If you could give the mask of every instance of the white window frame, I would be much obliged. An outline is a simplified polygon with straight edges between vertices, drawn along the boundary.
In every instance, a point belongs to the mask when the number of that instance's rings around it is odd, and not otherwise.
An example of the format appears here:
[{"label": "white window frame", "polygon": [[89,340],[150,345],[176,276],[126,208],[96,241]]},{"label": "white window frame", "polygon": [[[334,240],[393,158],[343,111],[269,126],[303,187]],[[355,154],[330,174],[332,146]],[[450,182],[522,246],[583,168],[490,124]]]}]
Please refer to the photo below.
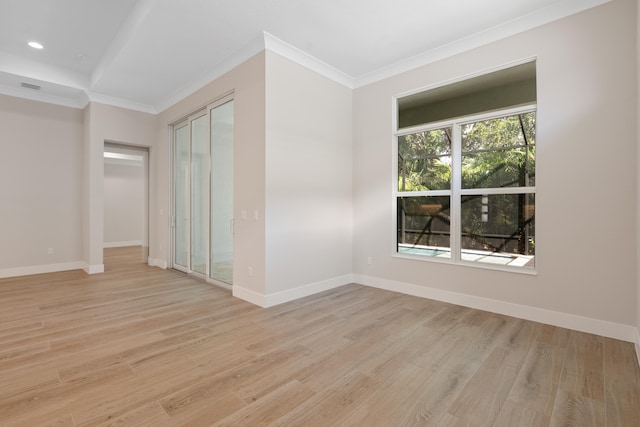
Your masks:
[{"label": "white window frame", "polygon": [[[393,241],[392,257],[416,260],[460,265],[486,269],[498,270],[537,275],[538,259],[533,268],[499,265],[474,261],[461,260],[461,197],[467,195],[518,194],[536,194],[536,186],[521,187],[486,188],[461,189],[461,172],[462,158],[460,133],[463,125],[480,121],[494,119],[531,112],[537,112],[537,103],[529,104],[444,120],[421,125],[398,129],[398,98],[394,98],[394,123],[392,167],[393,181],[392,201]],[[415,133],[444,128],[450,126],[452,133],[451,160],[452,158],[451,185],[450,190],[398,191],[398,141],[399,137]],[[451,197],[450,214],[451,219],[450,228],[450,258],[445,258],[410,254],[398,252],[397,219],[397,203],[399,197],[419,197],[421,196],[447,196]]]}]

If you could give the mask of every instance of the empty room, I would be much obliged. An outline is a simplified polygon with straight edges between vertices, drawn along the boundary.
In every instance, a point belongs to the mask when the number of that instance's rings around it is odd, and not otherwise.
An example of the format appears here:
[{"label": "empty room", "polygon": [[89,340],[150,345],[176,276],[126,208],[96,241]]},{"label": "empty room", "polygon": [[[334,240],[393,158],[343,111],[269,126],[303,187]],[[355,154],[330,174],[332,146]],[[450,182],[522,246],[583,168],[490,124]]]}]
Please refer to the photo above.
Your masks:
[{"label": "empty room", "polygon": [[0,0],[0,426],[593,426],[640,426],[640,33],[638,0],[337,1]]}]

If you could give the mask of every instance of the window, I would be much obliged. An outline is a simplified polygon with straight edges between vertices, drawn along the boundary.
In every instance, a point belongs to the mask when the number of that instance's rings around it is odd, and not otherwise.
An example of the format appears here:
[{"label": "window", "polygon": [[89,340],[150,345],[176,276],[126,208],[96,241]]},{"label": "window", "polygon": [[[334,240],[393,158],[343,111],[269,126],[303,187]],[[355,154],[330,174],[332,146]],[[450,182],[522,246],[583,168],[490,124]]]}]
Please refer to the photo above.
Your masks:
[{"label": "window", "polygon": [[[394,197],[397,229],[396,252],[401,256],[417,257],[509,269],[533,269],[535,265],[535,180],[536,158],[536,107],[534,102],[514,107],[502,108],[399,129],[396,133],[397,169]],[[399,123],[403,124],[402,111],[399,101]],[[490,90],[483,84],[482,93]],[[416,107],[415,102],[411,108],[415,115]],[[469,103],[461,102],[465,109]]]}]

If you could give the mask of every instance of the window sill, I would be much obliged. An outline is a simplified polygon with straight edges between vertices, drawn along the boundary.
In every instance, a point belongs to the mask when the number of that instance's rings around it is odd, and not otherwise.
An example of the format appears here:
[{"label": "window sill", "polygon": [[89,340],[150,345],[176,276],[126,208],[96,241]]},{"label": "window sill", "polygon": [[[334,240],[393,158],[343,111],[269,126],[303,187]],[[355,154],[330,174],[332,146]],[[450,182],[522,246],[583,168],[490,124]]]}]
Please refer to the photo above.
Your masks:
[{"label": "window sill", "polygon": [[[516,264],[518,266],[495,263],[472,261],[463,259],[458,261],[452,260],[448,251],[439,250],[440,254],[433,256],[427,256],[409,253],[395,252],[392,255],[393,258],[406,259],[410,260],[431,262],[475,268],[500,271],[530,275],[537,275],[537,269],[528,267],[520,266],[523,260],[516,256]],[[471,259],[480,255],[487,256],[484,254],[480,254],[480,251],[465,251],[467,256]],[[499,258],[502,256],[497,256],[494,258]]]}]

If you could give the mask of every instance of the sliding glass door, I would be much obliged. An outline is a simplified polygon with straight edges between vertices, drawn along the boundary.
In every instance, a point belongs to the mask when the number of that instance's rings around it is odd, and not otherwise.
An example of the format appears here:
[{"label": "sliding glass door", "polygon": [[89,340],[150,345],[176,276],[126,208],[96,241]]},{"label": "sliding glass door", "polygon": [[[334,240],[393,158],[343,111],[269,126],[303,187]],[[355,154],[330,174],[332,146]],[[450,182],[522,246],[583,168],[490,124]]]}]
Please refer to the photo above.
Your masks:
[{"label": "sliding glass door", "polygon": [[202,274],[207,274],[207,232],[208,210],[208,192],[209,158],[207,115],[202,116],[191,120],[191,165],[190,178],[191,182],[190,213],[190,228],[191,238],[190,267],[192,271]]},{"label": "sliding glass door", "polygon": [[174,183],[173,190],[174,205],[172,218],[173,232],[173,262],[174,268],[185,271],[189,268],[190,224],[189,217],[189,205],[190,183],[189,175],[190,151],[189,146],[190,134],[188,124],[183,124],[182,126],[174,128],[174,152],[173,156],[174,170],[173,177]]},{"label": "sliding glass door", "polygon": [[233,101],[229,101],[212,109],[210,113],[210,127],[211,131],[210,146],[211,153],[210,216],[210,278],[226,283],[232,284],[233,242]]},{"label": "sliding glass door", "polygon": [[233,100],[226,99],[208,106],[205,110],[191,116],[186,120],[174,126],[173,145],[173,210],[172,214],[173,238],[173,268],[205,277],[213,281],[232,285],[233,279]]}]

